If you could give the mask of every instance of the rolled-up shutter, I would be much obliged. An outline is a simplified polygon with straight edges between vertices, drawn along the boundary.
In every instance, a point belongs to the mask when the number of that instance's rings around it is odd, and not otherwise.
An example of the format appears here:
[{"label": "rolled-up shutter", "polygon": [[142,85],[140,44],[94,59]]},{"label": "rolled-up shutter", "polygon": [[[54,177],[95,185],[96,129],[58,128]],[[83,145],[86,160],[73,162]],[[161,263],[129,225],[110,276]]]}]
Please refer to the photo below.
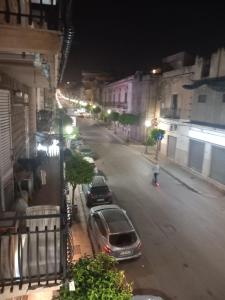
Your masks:
[{"label": "rolled-up shutter", "polygon": [[0,173],[1,195],[1,209],[5,209],[5,197],[4,192],[5,188],[11,180],[13,175],[12,163],[11,156],[11,122],[10,95],[9,91],[5,90],[0,90]]},{"label": "rolled-up shutter", "polygon": [[172,159],[175,159],[176,147],[177,138],[173,136],[168,136],[167,149],[167,156]]},{"label": "rolled-up shutter", "polygon": [[202,142],[194,140],[190,140],[189,149],[189,167],[199,172],[200,174],[202,171],[203,162],[204,154],[204,150],[205,146],[204,142]]},{"label": "rolled-up shutter", "polygon": [[225,148],[214,146],[212,146],[211,164],[210,177],[222,183],[223,184],[225,184]]}]

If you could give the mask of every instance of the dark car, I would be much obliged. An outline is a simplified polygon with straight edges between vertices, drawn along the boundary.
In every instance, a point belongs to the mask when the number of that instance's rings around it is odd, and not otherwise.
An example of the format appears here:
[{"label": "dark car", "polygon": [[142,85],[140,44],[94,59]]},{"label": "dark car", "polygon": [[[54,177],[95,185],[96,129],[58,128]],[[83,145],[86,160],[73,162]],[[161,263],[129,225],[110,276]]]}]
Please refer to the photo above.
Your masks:
[{"label": "dark car", "polygon": [[110,204],[112,203],[112,193],[107,184],[104,177],[102,176],[94,176],[93,181],[89,184],[83,184],[82,187],[86,200],[86,203],[88,207],[95,206],[93,205]]}]

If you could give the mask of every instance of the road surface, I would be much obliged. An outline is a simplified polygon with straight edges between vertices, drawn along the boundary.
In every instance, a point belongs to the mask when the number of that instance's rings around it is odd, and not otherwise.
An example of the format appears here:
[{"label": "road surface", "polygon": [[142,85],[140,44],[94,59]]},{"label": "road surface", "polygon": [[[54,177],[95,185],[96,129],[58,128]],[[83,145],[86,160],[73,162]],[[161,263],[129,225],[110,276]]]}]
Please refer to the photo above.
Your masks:
[{"label": "road surface", "polygon": [[140,259],[121,263],[118,267],[125,270],[128,280],[133,280],[135,289],[161,291],[172,299],[187,300],[225,300],[225,204],[222,197],[213,199],[202,196],[190,190],[162,171],[160,175],[160,188],[153,187],[151,183],[152,173],[151,164],[141,153],[129,146],[123,144],[105,127],[94,124],[92,120],[83,120],[79,121],[81,133],[88,144],[96,151],[98,158],[96,162],[99,169],[107,175],[108,183],[114,194],[115,202],[126,210],[141,238],[142,242],[143,254]]}]

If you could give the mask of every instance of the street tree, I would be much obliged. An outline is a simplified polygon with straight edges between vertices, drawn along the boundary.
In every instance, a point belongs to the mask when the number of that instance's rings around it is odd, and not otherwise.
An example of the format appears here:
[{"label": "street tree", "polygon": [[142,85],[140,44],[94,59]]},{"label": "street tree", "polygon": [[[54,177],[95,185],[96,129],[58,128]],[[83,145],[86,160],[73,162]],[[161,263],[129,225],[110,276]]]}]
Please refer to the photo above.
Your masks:
[{"label": "street tree", "polygon": [[78,184],[82,184],[89,183],[92,181],[94,174],[94,166],[85,160],[84,160],[82,156],[78,154],[73,154],[66,162],[66,169],[65,167],[66,175],[66,179],[72,186],[72,203],[74,206],[74,195],[76,187]]},{"label": "street tree", "polygon": [[161,129],[155,128],[151,130],[147,139],[147,145],[152,146],[156,145],[156,150],[155,159],[158,160],[158,156],[160,148],[161,142],[161,141],[164,137],[165,131]]},{"label": "street tree", "polygon": [[136,115],[128,113],[124,113],[119,116],[119,121],[121,124],[126,126],[127,128],[127,141],[129,141],[130,127],[130,126],[138,123],[139,119],[140,118]]},{"label": "street tree", "polygon": [[110,115],[110,119],[113,123],[114,125],[114,133],[116,133],[116,126],[119,119],[120,115],[118,112],[114,112],[114,110]]},{"label": "street tree", "polygon": [[101,299],[110,300],[130,300],[132,296],[132,284],[128,283],[126,279],[123,271],[119,271],[116,267],[116,260],[111,256],[102,253],[93,258],[91,257],[86,257],[80,258],[78,262],[71,267],[70,278],[71,282],[74,282],[75,290],[71,290],[68,285],[64,284],[61,288],[57,300],[97,300]]}]

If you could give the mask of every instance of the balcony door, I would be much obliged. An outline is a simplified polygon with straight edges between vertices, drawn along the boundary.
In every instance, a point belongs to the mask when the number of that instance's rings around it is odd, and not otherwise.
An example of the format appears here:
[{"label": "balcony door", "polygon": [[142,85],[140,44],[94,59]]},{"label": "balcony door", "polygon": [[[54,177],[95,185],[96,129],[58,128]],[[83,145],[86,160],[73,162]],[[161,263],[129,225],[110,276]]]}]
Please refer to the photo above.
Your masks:
[{"label": "balcony door", "polygon": [[177,111],[178,107],[178,95],[177,94],[173,94],[172,97],[171,109],[175,112]]}]

